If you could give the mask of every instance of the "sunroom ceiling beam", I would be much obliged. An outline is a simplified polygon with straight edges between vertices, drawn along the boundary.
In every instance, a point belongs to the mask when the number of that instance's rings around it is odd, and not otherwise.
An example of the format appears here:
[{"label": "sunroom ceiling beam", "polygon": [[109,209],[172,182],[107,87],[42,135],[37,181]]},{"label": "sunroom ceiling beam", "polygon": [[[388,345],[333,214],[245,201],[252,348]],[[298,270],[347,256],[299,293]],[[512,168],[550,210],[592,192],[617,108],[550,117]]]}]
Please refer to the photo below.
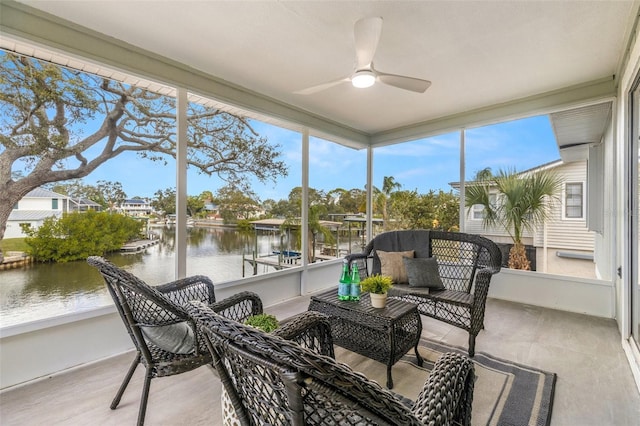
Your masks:
[{"label": "sunroom ceiling beam", "polygon": [[460,130],[484,126],[512,120],[560,111],[597,103],[612,99],[616,93],[615,80],[611,77],[563,89],[516,100],[509,102],[423,122],[417,124],[372,135],[371,142],[373,146],[381,146],[428,137]]}]

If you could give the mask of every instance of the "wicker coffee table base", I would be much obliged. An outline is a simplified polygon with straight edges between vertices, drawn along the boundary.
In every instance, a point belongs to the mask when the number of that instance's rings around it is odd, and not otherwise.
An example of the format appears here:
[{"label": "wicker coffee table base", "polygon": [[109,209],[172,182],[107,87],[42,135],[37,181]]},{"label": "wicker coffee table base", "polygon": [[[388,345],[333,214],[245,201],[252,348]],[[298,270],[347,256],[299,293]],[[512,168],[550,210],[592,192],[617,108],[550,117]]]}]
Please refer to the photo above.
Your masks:
[{"label": "wicker coffee table base", "polygon": [[418,345],[422,329],[422,324],[417,305],[399,300],[393,299],[388,299],[386,307],[381,309],[371,307],[369,294],[363,294],[360,301],[340,301],[337,297],[337,291],[334,289],[311,297],[309,309],[330,315],[331,331],[334,343],[344,348],[383,363],[387,365],[387,385],[389,389],[393,388],[392,366],[399,360],[413,347],[416,357],[417,365],[422,366],[423,360],[418,350]]}]

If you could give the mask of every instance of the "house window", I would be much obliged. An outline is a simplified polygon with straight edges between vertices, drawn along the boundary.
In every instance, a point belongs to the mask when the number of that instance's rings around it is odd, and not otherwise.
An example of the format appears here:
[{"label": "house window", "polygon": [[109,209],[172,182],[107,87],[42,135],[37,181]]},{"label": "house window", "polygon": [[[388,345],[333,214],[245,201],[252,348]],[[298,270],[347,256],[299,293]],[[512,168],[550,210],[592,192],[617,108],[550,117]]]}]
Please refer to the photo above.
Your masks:
[{"label": "house window", "polygon": [[482,220],[484,217],[484,205],[478,204],[474,205],[473,204],[472,213],[472,219],[475,220]]},{"label": "house window", "polygon": [[584,197],[583,183],[565,183],[565,213],[564,217],[568,219],[580,219],[584,217],[583,213]]},{"label": "house window", "polygon": [[[472,211],[472,220],[483,220],[485,217],[485,209],[484,205],[478,204],[473,206]],[[489,194],[489,202],[491,206],[495,208],[496,204],[497,196],[497,194]]]},{"label": "house window", "polygon": [[14,211],[15,210],[19,209],[19,203],[16,203],[13,207]]},{"label": "house window", "polygon": [[56,198],[52,199],[52,210],[57,210],[58,208],[58,199],[54,199]]}]

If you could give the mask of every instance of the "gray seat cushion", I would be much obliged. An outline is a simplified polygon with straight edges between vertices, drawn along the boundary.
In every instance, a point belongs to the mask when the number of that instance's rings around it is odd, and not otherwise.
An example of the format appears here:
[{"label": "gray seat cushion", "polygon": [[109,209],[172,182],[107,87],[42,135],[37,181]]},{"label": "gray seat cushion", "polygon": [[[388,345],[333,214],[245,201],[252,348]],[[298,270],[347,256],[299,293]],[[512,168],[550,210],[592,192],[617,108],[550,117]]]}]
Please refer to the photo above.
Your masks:
[{"label": "gray seat cushion", "polygon": [[389,290],[388,295],[390,297],[395,297],[414,296],[424,299],[424,303],[443,302],[459,306],[469,306],[473,305],[474,295],[463,292],[445,289],[443,290],[438,290],[427,287],[411,287],[407,284],[402,285],[395,285]]},{"label": "gray seat cushion", "polygon": [[421,258],[412,258],[404,257],[403,260],[407,275],[408,281],[410,287],[427,287],[440,290],[445,288],[441,279],[437,262],[435,257]]},{"label": "gray seat cushion", "polygon": [[191,327],[185,322],[179,322],[179,323],[161,326],[142,326],[141,329],[146,340],[150,343],[168,352],[180,354],[187,354],[194,351],[195,339],[194,333]]}]

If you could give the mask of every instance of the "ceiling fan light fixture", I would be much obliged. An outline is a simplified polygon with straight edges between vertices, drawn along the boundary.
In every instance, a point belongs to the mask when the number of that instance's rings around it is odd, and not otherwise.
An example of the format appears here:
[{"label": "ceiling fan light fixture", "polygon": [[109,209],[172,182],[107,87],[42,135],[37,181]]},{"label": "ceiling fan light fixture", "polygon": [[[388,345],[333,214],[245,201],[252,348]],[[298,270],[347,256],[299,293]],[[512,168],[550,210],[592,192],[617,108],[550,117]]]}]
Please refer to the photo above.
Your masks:
[{"label": "ceiling fan light fixture", "polygon": [[349,81],[355,88],[368,88],[377,83],[417,93],[424,93],[431,84],[430,81],[403,75],[388,74],[375,69],[373,61],[382,31],[382,17],[369,17],[358,20],[354,26],[354,37],[356,57],[355,65],[352,73],[339,79],[309,87],[305,89],[294,92],[298,94],[307,95],[315,93]]},{"label": "ceiling fan light fixture", "polygon": [[375,74],[371,71],[367,70],[361,70],[363,71],[358,71],[352,76],[351,81],[352,85],[357,88],[367,88],[372,86],[375,82],[376,78]]}]

